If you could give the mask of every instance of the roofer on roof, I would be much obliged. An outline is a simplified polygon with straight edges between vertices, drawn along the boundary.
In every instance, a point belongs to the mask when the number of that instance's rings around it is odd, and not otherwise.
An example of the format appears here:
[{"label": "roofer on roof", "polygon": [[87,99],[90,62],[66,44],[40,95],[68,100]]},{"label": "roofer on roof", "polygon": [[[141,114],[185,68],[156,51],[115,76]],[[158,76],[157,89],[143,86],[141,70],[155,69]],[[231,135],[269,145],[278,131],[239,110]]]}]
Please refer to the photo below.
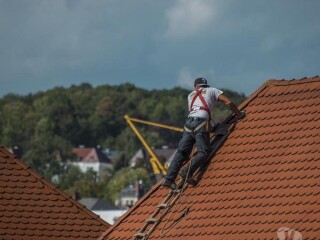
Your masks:
[{"label": "roofer on roof", "polygon": [[[243,118],[245,115],[245,111],[239,111],[235,104],[226,97],[221,90],[209,86],[205,78],[197,78],[194,82],[194,90],[189,94],[188,99],[189,114],[184,127],[184,131],[181,139],[179,143],[178,149],[168,169],[168,172],[161,185],[172,189],[176,189],[175,179],[177,175],[184,179],[194,174],[194,172],[206,162],[209,156],[210,135],[209,131],[210,131],[211,114],[210,110],[215,102],[219,101],[227,105],[239,119]],[[197,151],[193,160],[191,161],[190,166],[183,168],[179,173],[179,171],[182,166],[188,159],[194,145],[195,143],[197,147]]]}]

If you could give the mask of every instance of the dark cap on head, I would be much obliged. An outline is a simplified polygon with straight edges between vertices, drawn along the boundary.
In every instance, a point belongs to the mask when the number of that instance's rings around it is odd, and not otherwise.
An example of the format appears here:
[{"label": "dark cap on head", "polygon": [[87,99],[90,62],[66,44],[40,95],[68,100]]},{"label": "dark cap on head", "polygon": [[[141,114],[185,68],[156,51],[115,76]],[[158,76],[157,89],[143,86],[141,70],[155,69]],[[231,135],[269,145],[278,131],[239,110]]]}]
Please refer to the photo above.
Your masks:
[{"label": "dark cap on head", "polygon": [[199,86],[208,86],[208,83],[206,79],[204,78],[197,78],[196,80],[195,78],[194,85],[194,86],[198,85]]}]

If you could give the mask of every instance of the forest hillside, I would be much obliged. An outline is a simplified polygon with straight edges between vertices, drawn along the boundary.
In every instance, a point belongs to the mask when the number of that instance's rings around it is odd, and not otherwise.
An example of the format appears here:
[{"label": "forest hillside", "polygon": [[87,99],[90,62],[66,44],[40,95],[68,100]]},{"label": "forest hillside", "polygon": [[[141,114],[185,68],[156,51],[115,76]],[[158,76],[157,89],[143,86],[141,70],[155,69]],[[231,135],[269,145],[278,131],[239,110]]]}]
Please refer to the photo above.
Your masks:
[{"label": "forest hillside", "polygon": [[[115,86],[105,85],[94,87],[87,83],[67,88],[57,87],[44,92],[39,92],[24,96],[9,94],[0,99],[0,144],[10,148],[16,146],[22,150],[21,158],[33,169],[39,172],[51,181],[54,175],[61,175],[58,185],[65,190],[70,192],[79,191],[84,195],[102,197],[108,200],[107,191],[102,195],[97,194],[99,187],[107,188],[108,182],[118,175],[120,171],[135,175],[128,167],[128,161],[137,150],[142,146],[124,119],[125,113],[133,117],[174,126],[182,127],[188,111],[187,107],[186,98],[190,90],[177,87],[172,89],[154,90],[147,90],[128,83]],[[77,170],[70,167],[64,167],[61,171],[61,165],[57,163],[57,153],[65,160],[71,155],[71,149],[80,145],[91,147],[99,146],[103,149],[108,148],[121,153],[119,158],[114,163],[114,170],[110,179],[105,179],[101,185],[95,182],[94,173],[83,176]],[[164,145],[176,148],[180,135],[179,133],[143,126],[138,126],[149,143],[154,147],[160,147]],[[231,112],[224,106],[218,103],[213,112],[214,119],[219,122]],[[225,94],[237,104],[241,103],[245,98],[244,94],[224,89]],[[82,186],[86,182],[90,182],[91,178],[93,186]]]}]

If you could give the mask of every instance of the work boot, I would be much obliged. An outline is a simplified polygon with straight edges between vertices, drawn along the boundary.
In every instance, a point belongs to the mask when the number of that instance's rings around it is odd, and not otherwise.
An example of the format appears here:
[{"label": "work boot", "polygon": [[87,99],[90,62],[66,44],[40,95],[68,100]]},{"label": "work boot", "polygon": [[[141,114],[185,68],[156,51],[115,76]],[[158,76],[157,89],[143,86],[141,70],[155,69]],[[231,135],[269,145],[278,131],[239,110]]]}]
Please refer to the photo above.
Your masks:
[{"label": "work boot", "polygon": [[187,178],[188,170],[188,168],[184,168],[180,170],[178,174],[183,180]]},{"label": "work boot", "polygon": [[[196,180],[193,177],[193,176],[192,172],[191,172],[188,167],[183,168],[179,173],[178,173],[180,177],[181,177],[183,181],[187,178],[186,182],[193,186],[197,185],[196,184]],[[188,170],[189,170],[189,174],[188,175]]]},{"label": "work boot", "polygon": [[164,179],[161,185],[167,188],[169,188],[173,190],[174,190],[178,187],[177,186],[174,181],[170,180],[171,179],[164,178]]}]

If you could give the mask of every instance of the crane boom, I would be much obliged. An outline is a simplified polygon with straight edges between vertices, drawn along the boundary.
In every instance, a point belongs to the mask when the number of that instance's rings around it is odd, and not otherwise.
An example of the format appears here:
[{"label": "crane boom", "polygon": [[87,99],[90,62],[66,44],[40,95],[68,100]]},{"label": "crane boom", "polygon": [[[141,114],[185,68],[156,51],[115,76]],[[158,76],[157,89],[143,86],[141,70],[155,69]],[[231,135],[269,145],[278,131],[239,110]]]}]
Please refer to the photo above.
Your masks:
[{"label": "crane boom", "polygon": [[132,118],[127,115],[125,115],[125,118],[129,118],[131,121],[145,124],[153,126],[167,129],[180,132],[183,132],[183,129],[181,128],[171,126],[163,124],[156,123],[149,121],[139,119],[135,118]]},{"label": "crane boom", "polygon": [[144,120],[128,117],[130,116],[126,115],[124,117],[127,122],[139,139],[146,149],[150,155],[151,156],[150,161],[153,170],[155,174],[159,176],[160,175],[164,176],[167,172],[166,169],[154,152],[150,146],[148,144],[144,138],[136,127],[133,122],[136,122],[145,124],[153,126],[167,129],[180,132],[184,132],[182,128],[173,127],[168,125],[156,123]]}]

